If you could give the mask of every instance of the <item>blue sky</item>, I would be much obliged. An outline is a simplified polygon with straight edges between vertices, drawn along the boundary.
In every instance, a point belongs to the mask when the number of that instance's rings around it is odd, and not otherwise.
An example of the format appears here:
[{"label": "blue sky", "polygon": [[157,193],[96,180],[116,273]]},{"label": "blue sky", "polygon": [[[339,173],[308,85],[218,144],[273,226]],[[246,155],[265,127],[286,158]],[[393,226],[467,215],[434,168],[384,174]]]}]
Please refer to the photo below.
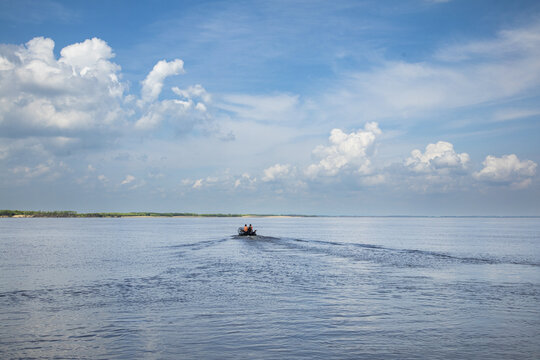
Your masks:
[{"label": "blue sky", "polygon": [[182,1],[2,1],[0,8],[0,207],[14,209],[70,209],[80,211],[174,211],[349,215],[540,215],[540,186],[538,177],[540,157],[540,4],[535,1]]}]

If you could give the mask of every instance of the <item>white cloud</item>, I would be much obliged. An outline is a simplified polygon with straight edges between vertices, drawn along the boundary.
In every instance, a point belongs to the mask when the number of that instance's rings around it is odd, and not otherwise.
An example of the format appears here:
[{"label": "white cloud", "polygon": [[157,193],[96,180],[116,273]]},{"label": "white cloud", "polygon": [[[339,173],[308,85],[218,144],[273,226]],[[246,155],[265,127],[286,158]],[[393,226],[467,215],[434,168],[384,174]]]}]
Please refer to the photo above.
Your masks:
[{"label": "white cloud", "polygon": [[454,45],[447,46],[438,50],[436,57],[441,60],[451,62],[458,62],[480,58],[498,59],[503,58],[514,57],[517,55],[526,55],[538,54],[540,51],[540,26],[535,24],[534,26],[503,30],[498,33],[495,39],[480,40],[461,43]]},{"label": "white cloud", "polygon": [[188,179],[183,179],[181,182],[182,185],[191,187],[193,189],[201,189],[205,187],[209,187],[222,185],[230,181],[230,177],[227,175],[219,177],[215,176],[209,176],[205,178],[201,178],[196,180]]},{"label": "white cloud", "polygon": [[195,109],[200,110],[198,111],[206,112],[207,110],[206,105],[203,105],[205,104],[199,102],[199,103],[196,104]]},{"label": "white cloud", "polygon": [[197,181],[196,179],[192,186],[193,189],[198,189],[202,187],[203,185],[203,179],[198,179]]},{"label": "white cloud", "polygon": [[109,61],[114,55],[112,50],[105,41],[97,38],[92,38],[80,43],[73,44],[65,47],[60,51],[61,57],[58,62],[71,66],[73,76],[79,76],[83,78],[96,79],[108,85],[109,94],[113,96],[121,96],[125,88],[119,83],[117,74],[120,70],[120,66]]},{"label": "white cloud", "polygon": [[521,109],[517,108],[512,109],[506,109],[497,111],[493,116],[493,121],[498,122],[508,121],[528,118],[538,116],[540,115],[540,109],[536,109],[524,108]]},{"label": "white cloud", "polygon": [[163,101],[154,103],[149,106],[147,112],[139,119],[135,122],[135,128],[143,130],[146,130],[155,128],[162,123],[164,119],[169,119],[174,120],[180,118],[185,115],[191,106],[190,103],[174,100],[165,100]]},{"label": "white cloud", "polygon": [[408,168],[415,172],[419,173],[442,172],[446,172],[466,169],[466,168],[470,160],[468,153],[463,153],[459,154],[455,152],[452,144],[444,141],[439,141],[435,144],[428,144],[424,153],[417,149],[413,150],[410,157],[406,159],[405,164]]},{"label": "white cloud", "polygon": [[0,71],[4,71],[11,70],[16,66],[9,61],[9,60],[4,57],[0,56]]},{"label": "white cloud", "polygon": [[151,102],[157,99],[162,89],[165,78],[169,76],[180,74],[184,72],[183,65],[184,65],[183,61],[179,59],[175,59],[174,61],[168,62],[166,60],[162,60],[157,63],[152,70],[143,81],[142,84],[141,97],[144,102]]},{"label": "white cloud", "polygon": [[380,121],[385,118],[400,119],[416,119],[420,116],[426,116],[427,112],[468,107],[529,94],[540,86],[540,26],[534,26],[500,32],[495,39],[490,39],[441,48],[430,61],[416,62],[394,61],[380,62],[382,66],[366,72],[347,73],[334,87],[322,94],[321,101],[325,104],[324,108],[341,118],[353,123],[360,112],[364,119]]},{"label": "white cloud", "polygon": [[411,190],[424,193],[435,192],[447,192],[454,190],[462,189],[470,186],[469,170],[470,158],[467,153],[457,153],[451,143],[443,141],[439,141],[436,143],[427,145],[424,152],[420,150],[416,149],[411,152],[411,156],[404,161],[401,165],[394,166],[388,175],[392,177],[392,183],[398,186],[405,185]]},{"label": "white cloud", "polygon": [[369,174],[371,170],[371,161],[369,157],[369,153],[376,139],[381,133],[377,123],[373,122],[366,124],[364,129],[348,134],[339,129],[333,129],[329,138],[330,146],[318,146],[313,152],[314,156],[320,159],[318,163],[310,165],[305,171],[306,175],[312,179],[320,175],[330,176],[334,176],[345,170],[351,170],[361,174]]},{"label": "white cloud", "polygon": [[362,178],[361,179],[361,183],[364,185],[368,186],[372,186],[382,184],[386,182],[387,180],[386,176],[383,174],[376,174],[374,175],[366,176]]},{"label": "white cloud", "polygon": [[235,189],[240,188],[254,189],[255,186],[257,182],[257,178],[253,177],[252,177],[247,173],[243,173],[240,177],[235,179],[234,182],[234,187]]},{"label": "white cloud", "polygon": [[46,161],[38,164],[34,166],[17,166],[11,169],[11,173],[16,176],[16,182],[20,183],[24,181],[35,179],[46,180],[54,180],[58,178],[67,171],[70,171],[69,167],[62,161],[58,162],[50,159]]},{"label": "white cloud", "polygon": [[8,147],[1,144],[0,145],[0,160],[4,159],[8,157],[9,151]]},{"label": "white cloud", "polygon": [[89,149],[121,143],[118,138],[133,136],[132,128],[145,131],[135,133],[137,137],[164,126],[171,128],[168,133],[181,134],[191,131],[196,127],[203,131],[215,128],[208,103],[211,97],[201,85],[190,86],[184,90],[177,89],[182,96],[178,99],[158,100],[165,78],[183,72],[183,61],[179,59],[169,62],[163,60],[157,63],[142,82],[141,99],[126,93],[129,85],[122,81],[121,67],[112,61],[115,55],[112,48],[103,40],[94,38],[69,45],[60,50],[60,57],[55,56],[53,39],[37,37],[22,45],[0,45],[0,133],[5,148],[0,149],[0,157],[14,156],[28,150],[28,146],[21,146],[22,142],[50,155],[57,155],[84,148]]},{"label": "white cloud", "polygon": [[291,173],[291,165],[287,164],[283,165],[279,164],[276,164],[264,170],[264,174],[262,178],[262,181],[267,182],[277,180],[282,178],[285,177]]},{"label": "white cloud", "polygon": [[43,61],[46,64],[51,64],[55,62],[53,51],[55,45],[53,40],[49,38],[39,37],[35,37],[26,43],[26,46],[19,48],[16,54],[22,62],[30,63],[35,60]]},{"label": "white cloud", "polygon": [[137,189],[146,185],[146,181],[144,180],[139,181],[138,183],[134,183],[133,185],[129,187],[129,190],[133,190]]},{"label": "white cloud", "polygon": [[182,179],[180,183],[183,186],[191,186],[193,184],[193,180],[189,179]]},{"label": "white cloud", "polygon": [[133,176],[128,174],[125,178],[121,183],[121,185],[125,185],[133,182],[136,178]]},{"label": "white cloud", "polygon": [[[282,193],[286,192],[293,193],[305,188],[306,184],[301,180],[297,178],[297,174],[294,167],[290,165],[283,165],[277,164],[277,166],[273,166],[265,170],[266,176],[264,180],[253,176],[246,172],[239,175],[230,174],[228,170],[222,173],[204,178],[196,179],[184,179],[180,182],[183,187],[190,188],[194,190],[211,189],[229,193],[233,192],[256,191],[262,194],[266,193],[270,191],[278,193]],[[274,176],[272,180],[269,177]]]},{"label": "white cloud", "polygon": [[181,89],[177,87],[173,87],[172,90],[173,92],[182,98],[188,99],[199,98],[208,103],[209,102],[211,101],[211,96],[207,92],[202,85],[198,84],[197,85],[191,86],[186,89]]},{"label": "white cloud", "polygon": [[299,107],[300,104],[298,95],[281,94],[273,95],[228,95],[224,96],[222,100],[216,104],[217,108],[233,113],[236,118],[254,121],[269,121],[274,122],[285,121],[293,119],[298,120],[303,118],[303,113]]},{"label": "white cloud", "polygon": [[42,135],[57,136],[69,132],[94,130],[106,127],[110,129],[121,122],[125,114],[122,105],[122,96],[126,86],[118,80],[120,67],[109,60],[114,56],[111,48],[102,40],[95,38],[65,47],[60,51],[61,56],[57,61],[54,55],[54,40],[37,36],[24,45],[0,47],[0,56],[5,59],[9,59],[9,66],[3,66],[4,70],[0,72],[0,128],[5,136],[18,136],[38,133]]},{"label": "white cloud", "polygon": [[15,174],[20,174],[24,176],[29,178],[38,177],[45,174],[49,173],[51,171],[51,167],[50,164],[38,164],[37,166],[30,168],[32,167],[23,166],[19,166],[11,170]]},{"label": "white cloud", "polygon": [[[164,124],[168,124],[180,132],[186,132],[192,129],[197,123],[204,124],[205,121],[211,119],[206,112],[206,108],[202,103],[197,107],[193,107],[192,101],[172,100],[163,100],[149,105],[144,115],[135,122],[135,128],[141,130],[149,130],[154,129]],[[204,106],[204,112],[202,109]]]},{"label": "white cloud", "polygon": [[484,168],[472,175],[478,180],[491,183],[508,184],[515,188],[523,188],[527,187],[531,184],[532,180],[531,178],[535,175],[537,164],[530,160],[526,160],[520,161],[518,157],[515,154],[505,155],[499,158],[490,155],[486,157],[483,163]]},{"label": "white cloud", "polygon": [[[135,128],[142,130],[152,129],[166,121],[171,125],[177,129],[185,130],[189,129],[198,122],[203,122],[211,118],[207,111],[207,106],[203,101],[210,102],[210,96],[201,85],[195,85],[183,91],[177,87],[172,88],[173,92],[178,95],[180,99],[165,100],[156,102],[146,106],[146,110],[142,117],[137,120],[135,124]],[[199,99],[200,102],[195,103],[193,99]]]}]

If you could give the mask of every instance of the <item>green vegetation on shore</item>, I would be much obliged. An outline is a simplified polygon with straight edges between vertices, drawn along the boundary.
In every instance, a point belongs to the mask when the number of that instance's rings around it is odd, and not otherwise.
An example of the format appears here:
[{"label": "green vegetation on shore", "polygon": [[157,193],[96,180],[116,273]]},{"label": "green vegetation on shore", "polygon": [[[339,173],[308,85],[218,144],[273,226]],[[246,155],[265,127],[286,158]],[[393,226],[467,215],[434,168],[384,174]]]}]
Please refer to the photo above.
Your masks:
[{"label": "green vegetation on shore", "polygon": [[[36,211],[14,210],[0,210],[0,217],[45,217],[68,218],[88,218],[131,217],[212,217],[235,217],[258,216],[258,217],[265,216],[278,216],[280,215],[260,214],[207,214],[187,213],[167,212],[169,213],[147,212],[129,212],[125,213],[115,212],[85,213],[78,213],[75,211]],[[304,216],[302,215],[285,215],[288,216]]]}]

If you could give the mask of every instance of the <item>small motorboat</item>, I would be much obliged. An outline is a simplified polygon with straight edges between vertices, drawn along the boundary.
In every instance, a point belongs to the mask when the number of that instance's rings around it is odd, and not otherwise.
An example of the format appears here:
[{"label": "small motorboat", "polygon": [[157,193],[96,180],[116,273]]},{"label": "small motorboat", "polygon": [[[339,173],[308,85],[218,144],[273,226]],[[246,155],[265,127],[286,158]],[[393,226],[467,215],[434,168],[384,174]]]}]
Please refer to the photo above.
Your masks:
[{"label": "small motorboat", "polygon": [[244,229],[243,227],[239,227],[238,230],[238,235],[241,236],[256,236],[256,230],[252,229],[251,231],[244,231]]}]

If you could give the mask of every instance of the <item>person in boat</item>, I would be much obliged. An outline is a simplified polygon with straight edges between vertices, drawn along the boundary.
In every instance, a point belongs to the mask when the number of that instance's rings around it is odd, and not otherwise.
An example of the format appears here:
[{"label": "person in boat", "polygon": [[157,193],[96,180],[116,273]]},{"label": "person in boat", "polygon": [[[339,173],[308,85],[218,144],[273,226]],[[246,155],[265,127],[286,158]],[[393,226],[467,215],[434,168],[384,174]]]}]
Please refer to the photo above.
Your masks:
[{"label": "person in boat", "polygon": [[253,233],[253,228],[251,224],[250,224],[248,228],[248,233],[251,234]]},{"label": "person in boat", "polygon": [[244,232],[247,233],[248,233],[249,229],[246,223],[244,227]]}]

